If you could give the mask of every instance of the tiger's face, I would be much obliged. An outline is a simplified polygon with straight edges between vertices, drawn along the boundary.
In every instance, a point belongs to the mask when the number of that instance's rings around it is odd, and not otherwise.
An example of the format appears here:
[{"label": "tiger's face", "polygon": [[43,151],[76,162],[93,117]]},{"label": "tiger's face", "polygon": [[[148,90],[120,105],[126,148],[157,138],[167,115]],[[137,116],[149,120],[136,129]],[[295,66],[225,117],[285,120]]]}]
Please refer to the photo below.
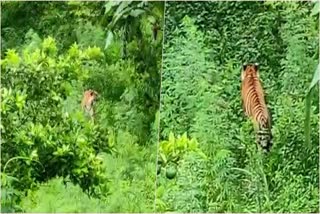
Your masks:
[{"label": "tiger's face", "polygon": [[81,105],[84,110],[88,113],[89,113],[90,116],[93,116],[93,106],[98,97],[98,93],[95,91],[90,89],[90,90],[85,91],[83,97]]},{"label": "tiger's face", "polygon": [[241,78],[242,82],[245,78],[259,78],[259,64],[257,63],[253,64],[249,64],[245,63],[244,65],[243,63],[242,70]]}]

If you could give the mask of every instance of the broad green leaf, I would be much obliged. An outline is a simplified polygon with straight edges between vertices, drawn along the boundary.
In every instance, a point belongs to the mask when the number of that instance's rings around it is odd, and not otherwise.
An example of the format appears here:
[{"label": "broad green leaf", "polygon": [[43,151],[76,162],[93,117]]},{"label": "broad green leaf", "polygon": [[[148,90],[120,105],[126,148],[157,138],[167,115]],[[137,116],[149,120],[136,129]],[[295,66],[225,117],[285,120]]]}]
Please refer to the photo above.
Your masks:
[{"label": "broad green leaf", "polygon": [[105,10],[104,14],[108,14],[112,8],[113,7],[121,3],[121,1],[109,1],[105,3],[104,8],[105,6]]},{"label": "broad green leaf", "polygon": [[138,9],[134,9],[136,10],[132,10],[130,13],[131,16],[136,17],[146,12],[144,11],[146,10]]},{"label": "broad green leaf", "polygon": [[124,10],[127,9],[127,6],[128,8],[131,3],[134,3],[130,0],[128,1],[120,2],[120,4],[114,14],[114,16],[120,16],[122,15]]},{"label": "broad green leaf", "polygon": [[[129,14],[127,13],[129,12],[133,9],[131,8],[126,8],[128,9],[123,9],[125,10],[121,11],[121,15],[120,13],[114,16],[112,21],[109,25],[110,30],[111,29],[115,28],[115,27],[119,20],[123,20],[125,24],[126,22],[126,20]],[[126,26],[125,25],[121,26],[126,28]]]},{"label": "broad green leaf", "polygon": [[320,6],[319,1],[317,1],[314,6],[311,12],[311,16],[312,14],[313,16],[319,14],[320,10]]},{"label": "broad green leaf", "polygon": [[167,159],[165,155],[166,154],[160,153],[160,155],[165,164],[167,163]]},{"label": "broad green leaf", "polygon": [[113,33],[110,29],[107,34],[107,37],[105,43],[105,49],[107,49],[113,41]]},{"label": "broad green leaf", "polygon": [[175,138],[173,133],[171,132],[170,131],[169,138],[169,142],[173,144],[175,143]]},{"label": "broad green leaf", "polygon": [[154,16],[148,16],[148,21],[153,24],[154,22],[155,24],[156,20]]},{"label": "broad green leaf", "polygon": [[313,78],[309,87],[309,92],[320,80],[320,74],[319,76],[320,70],[320,63],[319,63],[316,70],[315,70]]}]

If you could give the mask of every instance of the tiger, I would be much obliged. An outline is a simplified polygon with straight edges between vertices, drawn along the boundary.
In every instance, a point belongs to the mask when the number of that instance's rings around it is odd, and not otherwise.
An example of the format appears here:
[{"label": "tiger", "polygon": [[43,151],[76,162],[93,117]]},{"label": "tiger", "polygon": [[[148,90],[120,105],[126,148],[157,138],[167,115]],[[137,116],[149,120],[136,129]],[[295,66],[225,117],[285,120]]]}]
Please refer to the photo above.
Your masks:
[{"label": "tiger", "polygon": [[246,116],[252,120],[256,134],[256,140],[258,145],[260,145],[265,153],[269,152],[273,144],[272,140],[271,125],[271,116],[269,113],[266,103],[263,89],[260,81],[259,72],[259,63],[252,64],[248,64],[244,63],[242,67],[241,80],[241,88],[242,106]]},{"label": "tiger", "polygon": [[82,100],[81,105],[82,108],[89,117],[93,120],[94,118],[94,113],[95,115],[94,109],[93,107],[97,99],[98,95],[99,94],[95,91],[90,89],[84,92]]}]

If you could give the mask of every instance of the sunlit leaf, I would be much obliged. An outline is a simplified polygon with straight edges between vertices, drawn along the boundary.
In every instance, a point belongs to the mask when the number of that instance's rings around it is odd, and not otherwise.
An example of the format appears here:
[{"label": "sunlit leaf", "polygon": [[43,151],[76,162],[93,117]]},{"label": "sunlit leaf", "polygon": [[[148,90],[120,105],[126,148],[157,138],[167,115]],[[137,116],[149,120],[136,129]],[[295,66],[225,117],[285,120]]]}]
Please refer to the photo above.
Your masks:
[{"label": "sunlit leaf", "polygon": [[20,61],[20,59],[18,55],[15,50],[9,49],[6,54],[6,56],[5,60],[7,63],[8,64],[12,66],[16,66],[19,65]]},{"label": "sunlit leaf", "polygon": [[113,41],[113,33],[110,29],[107,34],[106,40],[105,43],[105,49],[106,49],[110,46]]},{"label": "sunlit leaf", "polygon": [[130,13],[131,16],[136,17],[146,12],[144,11],[146,10],[138,9],[134,9],[136,10],[132,10]]},{"label": "sunlit leaf", "polygon": [[110,1],[106,2],[104,6],[105,8],[105,12],[103,13],[107,14],[111,11],[112,7],[113,7],[121,3],[121,1]]},{"label": "sunlit leaf", "polygon": [[316,1],[314,6],[311,12],[311,13],[313,16],[319,14],[320,10],[320,6],[319,1]]}]

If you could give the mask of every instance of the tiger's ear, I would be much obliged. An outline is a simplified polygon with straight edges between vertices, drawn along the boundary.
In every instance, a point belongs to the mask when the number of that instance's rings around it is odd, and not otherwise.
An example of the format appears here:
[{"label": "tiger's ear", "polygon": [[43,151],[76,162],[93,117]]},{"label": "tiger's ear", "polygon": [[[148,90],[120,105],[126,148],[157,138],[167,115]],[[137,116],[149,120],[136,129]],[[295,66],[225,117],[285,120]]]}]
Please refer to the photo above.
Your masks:
[{"label": "tiger's ear", "polygon": [[242,66],[243,71],[245,71],[248,65],[247,63],[244,63]]},{"label": "tiger's ear", "polygon": [[257,72],[259,69],[259,64],[257,63],[254,64],[254,68]]},{"label": "tiger's ear", "polygon": [[241,76],[241,81],[243,81],[245,76],[245,71],[248,65],[247,63],[243,63],[242,67]]},{"label": "tiger's ear", "polygon": [[245,70],[241,71],[241,81],[243,81],[245,77],[245,71],[243,71]]}]

